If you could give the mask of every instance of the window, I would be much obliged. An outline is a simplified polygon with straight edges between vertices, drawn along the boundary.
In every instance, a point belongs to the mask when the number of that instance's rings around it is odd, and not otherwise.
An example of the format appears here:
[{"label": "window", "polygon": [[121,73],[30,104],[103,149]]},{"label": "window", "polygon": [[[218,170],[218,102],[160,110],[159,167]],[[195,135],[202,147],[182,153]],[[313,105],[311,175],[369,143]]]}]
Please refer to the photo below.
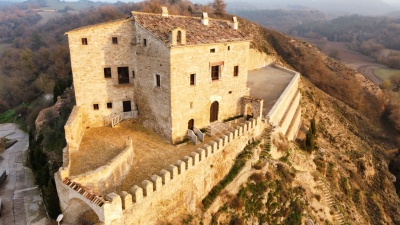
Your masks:
[{"label": "window", "polygon": [[156,74],[155,76],[156,86],[159,87],[161,86],[161,79],[160,75]]},{"label": "window", "polygon": [[195,85],[196,75],[197,74],[190,74],[190,85]]},{"label": "window", "polygon": [[193,106],[193,102],[190,102],[190,107],[192,110]]},{"label": "window", "polygon": [[135,78],[135,71],[132,71],[132,78]]},{"label": "window", "polygon": [[95,110],[99,110],[99,104],[93,104],[93,109]]},{"label": "window", "polygon": [[87,38],[82,38],[82,45],[88,45],[88,41]]},{"label": "window", "polygon": [[228,51],[230,51],[230,46],[228,46]]},{"label": "window", "polygon": [[120,84],[124,84],[129,83],[129,68],[127,67],[118,67],[118,83]]},{"label": "window", "polygon": [[143,39],[143,45],[146,46],[147,46],[147,39]]},{"label": "window", "polygon": [[219,80],[220,66],[218,65],[214,66],[212,66],[211,69],[211,76],[212,80]]},{"label": "window", "polygon": [[107,78],[111,78],[112,77],[111,72],[111,68],[107,67],[108,68],[104,68],[104,77]]},{"label": "window", "polygon": [[216,52],[215,48],[211,48],[213,49],[210,49],[210,53],[215,53]]},{"label": "window", "polygon": [[177,33],[177,43],[180,43],[181,45],[182,41],[182,33],[183,32],[179,31]]},{"label": "window", "polygon": [[239,74],[239,66],[234,66],[234,76],[238,76]]},{"label": "window", "polygon": [[112,44],[118,44],[118,38],[116,37],[112,37]]},{"label": "window", "polygon": [[110,109],[112,108],[112,102],[108,102],[107,104],[107,108]]}]

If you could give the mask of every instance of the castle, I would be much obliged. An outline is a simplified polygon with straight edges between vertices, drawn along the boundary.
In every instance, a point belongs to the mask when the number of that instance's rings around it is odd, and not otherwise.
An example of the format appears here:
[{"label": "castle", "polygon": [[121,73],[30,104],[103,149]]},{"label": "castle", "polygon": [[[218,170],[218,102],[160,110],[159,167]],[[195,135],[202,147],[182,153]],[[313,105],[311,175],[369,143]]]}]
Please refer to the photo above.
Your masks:
[{"label": "castle", "polygon": [[121,116],[139,117],[144,126],[169,139],[173,143],[185,137],[188,129],[205,127],[211,122],[224,119],[241,114],[240,103],[242,97],[249,94],[246,86],[247,76],[247,64],[250,39],[238,29],[238,22],[235,17],[230,21],[226,21],[209,19],[206,12],[201,18],[168,15],[167,9],[163,7],[163,14],[153,14],[133,12],[131,18],[80,28],[67,32],[71,55],[71,62],[77,106],[81,106],[88,116],[90,126],[100,126],[113,122],[112,117]]},{"label": "castle", "polygon": [[[55,175],[56,184],[62,210],[66,221],[76,224],[82,212],[92,210],[101,224],[157,224],[164,220],[168,220],[186,211],[195,211],[198,204],[207,194],[229,171],[236,157],[248,143],[260,138],[266,127],[272,127],[275,137],[282,134],[290,140],[294,139],[299,128],[301,115],[299,85],[300,77],[298,73],[276,66],[273,70],[290,75],[290,82],[286,83],[282,92],[265,114],[264,99],[249,96],[250,91],[247,85],[249,70],[265,66],[265,55],[250,48],[251,38],[241,31],[236,16],[229,20],[209,19],[206,12],[200,17],[190,17],[170,15],[164,6],[161,14],[132,12],[129,18],[80,28],[67,32],[69,43],[76,100],[76,104],[65,127],[67,146],[64,150],[63,165]],[[127,190],[108,192],[119,188],[138,156],[134,138],[127,137],[123,151],[100,167],[84,174],[71,174],[72,155],[80,151],[80,145],[86,130],[98,127],[115,127],[121,120],[136,118],[142,126],[155,132],[173,145],[188,136],[197,145],[191,144],[192,152],[154,174],[140,184],[135,183]],[[200,128],[206,128],[210,139],[206,140]],[[221,121],[240,118],[227,123]]]}]

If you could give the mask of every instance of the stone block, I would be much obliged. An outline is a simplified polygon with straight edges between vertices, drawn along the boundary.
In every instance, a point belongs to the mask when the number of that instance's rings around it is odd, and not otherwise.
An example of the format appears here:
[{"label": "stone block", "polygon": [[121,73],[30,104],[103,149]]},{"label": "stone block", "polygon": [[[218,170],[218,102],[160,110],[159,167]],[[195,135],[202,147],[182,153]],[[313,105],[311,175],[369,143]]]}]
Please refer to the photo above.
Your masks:
[{"label": "stone block", "polygon": [[198,148],[197,150],[197,154],[198,153],[200,157],[199,156],[199,161],[201,161],[205,160],[206,156],[206,153],[204,149]]},{"label": "stone block", "polygon": [[131,188],[129,192],[132,196],[133,202],[136,203],[140,202],[143,198],[144,197],[143,193],[143,189],[136,185],[135,186]]},{"label": "stone block", "polygon": [[213,141],[212,140],[209,144],[211,145],[212,149],[212,153],[213,153],[217,152],[218,148],[218,143]]},{"label": "stone block", "polygon": [[217,142],[218,146],[218,151],[221,151],[223,148],[223,139],[219,138],[218,137],[215,141]]},{"label": "stone block", "polygon": [[143,192],[144,196],[148,197],[152,196],[153,192],[153,183],[147,180],[144,180],[142,183]]},{"label": "stone block", "polygon": [[212,154],[212,147],[209,145],[204,145],[203,149],[204,148],[206,152],[206,157],[210,157]]},{"label": "stone block", "polygon": [[121,195],[122,204],[122,208],[124,209],[128,209],[132,207],[133,203],[132,195],[126,192],[127,191],[122,191],[120,197]]},{"label": "stone block", "polygon": [[229,142],[232,142],[234,139],[234,133],[233,132],[229,132],[228,134],[229,140]]},{"label": "stone block", "polygon": [[197,165],[199,162],[199,154],[195,152],[193,152],[190,154],[190,158],[191,156],[193,160],[193,165]]},{"label": "stone block", "polygon": [[246,123],[247,123],[247,122],[243,124],[243,133],[247,131],[248,131],[248,127]]},{"label": "stone block", "polygon": [[150,178],[153,183],[153,191],[159,190],[162,186],[162,178],[160,176],[156,175],[152,175],[151,178]]},{"label": "stone block", "polygon": [[185,162],[181,161],[182,160],[177,160],[175,164],[178,168],[178,170],[179,174],[180,174],[184,173],[186,169],[186,165]]},{"label": "stone block", "polygon": [[193,159],[191,157],[187,156],[184,157],[184,161],[186,164],[186,170],[187,170],[193,166]]},{"label": "stone block", "polygon": [[171,179],[171,173],[168,171],[163,169],[163,170],[160,171],[160,174],[162,178],[163,185],[167,184]]},{"label": "stone block", "polygon": [[224,147],[228,145],[229,141],[229,136],[227,135],[223,135],[222,137],[224,145],[223,143],[223,145]]},{"label": "stone block", "polygon": [[239,130],[237,129],[235,129],[233,133],[234,135],[234,139],[238,138],[239,134]]},{"label": "stone block", "polygon": [[175,179],[178,175],[178,168],[174,165],[170,164],[172,165],[169,165],[167,169],[170,173],[171,175],[171,179]]},{"label": "stone block", "polygon": [[238,137],[240,137],[243,133],[243,128],[241,124],[238,128]]}]

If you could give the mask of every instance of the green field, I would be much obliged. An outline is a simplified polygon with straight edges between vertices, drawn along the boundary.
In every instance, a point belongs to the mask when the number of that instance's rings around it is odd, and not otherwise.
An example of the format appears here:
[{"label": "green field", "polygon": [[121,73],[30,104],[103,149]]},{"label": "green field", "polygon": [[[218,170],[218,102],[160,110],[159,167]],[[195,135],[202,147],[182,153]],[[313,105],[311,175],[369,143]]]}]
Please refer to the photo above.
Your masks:
[{"label": "green field", "polygon": [[391,76],[399,76],[400,78],[400,70],[391,69],[387,68],[379,68],[375,70],[376,77],[377,76],[383,81],[390,79]]}]

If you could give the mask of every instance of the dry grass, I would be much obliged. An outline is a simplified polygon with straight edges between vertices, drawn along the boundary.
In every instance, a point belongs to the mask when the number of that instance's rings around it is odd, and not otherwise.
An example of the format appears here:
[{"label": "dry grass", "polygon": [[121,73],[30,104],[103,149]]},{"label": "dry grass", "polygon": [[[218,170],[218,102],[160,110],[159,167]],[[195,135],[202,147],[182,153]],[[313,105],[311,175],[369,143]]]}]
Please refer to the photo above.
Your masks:
[{"label": "dry grass", "polygon": [[119,187],[117,191],[127,191],[134,185],[140,184],[143,180],[148,179],[154,174],[158,174],[163,169],[167,168],[170,164],[174,164],[178,160],[183,160],[183,157],[195,151],[216,138],[221,135],[205,138],[205,142],[195,146],[192,142],[178,147],[169,143],[170,142],[162,138],[156,133],[143,127],[137,120],[127,120],[122,122],[114,128],[106,127],[91,128],[86,130],[78,152],[72,154],[70,161],[71,164],[70,171],[71,176],[82,174],[96,169],[106,164],[124,150],[125,146],[125,142],[128,136],[132,138],[134,151],[135,155],[133,164],[130,169],[127,176]]}]

